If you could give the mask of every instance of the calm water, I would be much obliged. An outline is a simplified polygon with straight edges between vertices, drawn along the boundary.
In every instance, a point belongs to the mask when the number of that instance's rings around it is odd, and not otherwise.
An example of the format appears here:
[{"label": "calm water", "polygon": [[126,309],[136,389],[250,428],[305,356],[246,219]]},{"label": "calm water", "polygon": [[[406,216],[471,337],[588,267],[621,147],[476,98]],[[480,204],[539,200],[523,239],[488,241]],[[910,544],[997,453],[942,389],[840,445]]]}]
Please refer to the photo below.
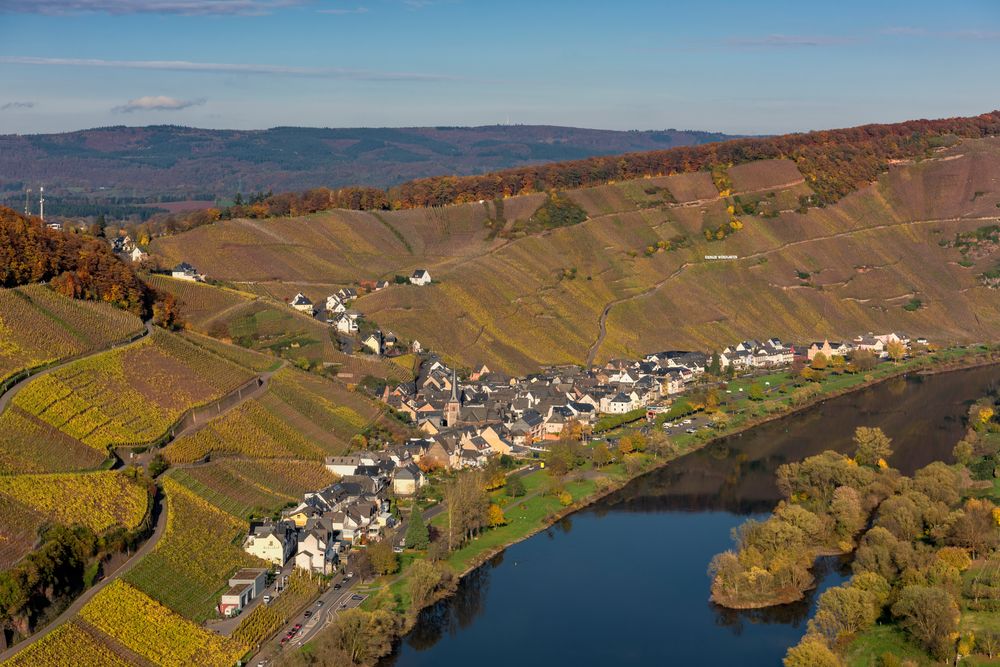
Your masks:
[{"label": "calm water", "polygon": [[383,665],[397,667],[472,665],[476,667],[523,665],[778,665],[787,648],[801,637],[818,593],[845,580],[847,563],[838,559],[822,559],[816,568],[820,586],[803,602],[767,610],[736,612],[709,604],[708,562],[714,554],[731,546],[730,531],[749,516],[768,512],[778,498],[773,476],[776,466],[829,449],[848,450],[855,426],[881,426],[895,441],[893,465],[908,473],[934,460],[951,460],[951,449],[964,433],[963,419],[969,403],[1000,383],[1000,368],[994,367],[933,376],[900,378],[867,390],[829,401],[810,410],[717,443],[636,480],[623,489],[540,534],[514,546],[466,578],[455,597],[423,612],[416,627]]}]

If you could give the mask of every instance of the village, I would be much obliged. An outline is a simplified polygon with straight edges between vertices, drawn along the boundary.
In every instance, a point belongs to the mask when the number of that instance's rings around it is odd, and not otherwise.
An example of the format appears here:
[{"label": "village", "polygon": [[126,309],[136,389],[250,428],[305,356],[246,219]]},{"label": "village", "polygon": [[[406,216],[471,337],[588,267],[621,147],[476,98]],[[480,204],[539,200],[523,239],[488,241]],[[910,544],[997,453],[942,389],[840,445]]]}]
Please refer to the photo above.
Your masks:
[{"label": "village", "polygon": [[[366,449],[325,459],[326,468],[338,478],[331,486],[306,493],[300,502],[284,510],[279,517],[253,521],[242,545],[245,551],[267,562],[284,577],[294,568],[324,577],[347,572],[351,553],[388,538],[397,554],[403,550],[395,501],[417,497],[431,475],[485,467],[495,460],[531,462],[540,459],[569,427],[586,440],[594,436],[602,420],[616,415],[615,426],[652,419],[682,396],[724,378],[745,377],[789,368],[798,371],[819,365],[844,366],[849,358],[859,365],[863,357],[870,365],[907,354],[912,340],[902,333],[864,334],[845,341],[814,341],[807,344],[788,344],[777,338],[741,341],[714,352],[671,350],[653,353],[637,359],[616,359],[588,368],[577,366],[548,367],[524,377],[512,377],[483,365],[461,374],[415,340],[405,345],[396,335],[365,322],[363,314],[351,308],[360,291],[379,291],[397,285],[425,286],[433,282],[429,271],[417,268],[411,275],[343,287],[318,305],[300,292],[287,300],[288,307],[331,326],[346,351],[388,357],[411,353],[421,359],[415,380],[379,386],[374,394],[399,418],[423,434],[403,442],[369,442]],[[244,569],[234,575],[217,608],[222,617],[239,615],[267,590],[266,569]],[[203,282],[206,277],[186,262],[169,271],[173,278]],[[917,337],[912,343],[926,347],[928,340]],[[675,426],[688,426],[691,418]]]},{"label": "village", "polygon": [[[432,475],[485,467],[499,457],[508,462],[538,463],[552,443],[560,440],[569,426],[589,440],[603,417],[620,416],[616,423],[651,421],[681,396],[726,377],[741,377],[828,362],[837,366],[862,356],[875,364],[907,351],[912,341],[905,334],[864,334],[847,341],[817,341],[804,345],[787,344],[776,338],[742,341],[717,352],[663,351],[635,359],[615,359],[589,369],[576,366],[550,367],[525,377],[511,377],[483,365],[463,374],[426,351],[416,379],[382,387],[377,397],[424,435],[401,442],[372,442],[367,449],[325,459],[326,467],[339,478],[334,484],[305,494],[300,503],[283,511],[280,518],[253,522],[243,548],[287,573],[292,567],[325,577],[340,572],[349,577],[349,554],[376,542],[389,538],[397,554],[404,548],[394,503],[401,499],[416,497]],[[328,298],[326,312],[318,314],[300,293],[289,305],[334,323],[355,322],[362,317],[346,305],[357,293],[350,287]],[[236,615],[264,589],[245,572],[230,581],[231,589],[220,599],[220,615]],[[379,340],[396,342],[391,333],[378,331]],[[926,346],[924,338],[912,342]],[[421,352],[418,344],[409,349]]]}]

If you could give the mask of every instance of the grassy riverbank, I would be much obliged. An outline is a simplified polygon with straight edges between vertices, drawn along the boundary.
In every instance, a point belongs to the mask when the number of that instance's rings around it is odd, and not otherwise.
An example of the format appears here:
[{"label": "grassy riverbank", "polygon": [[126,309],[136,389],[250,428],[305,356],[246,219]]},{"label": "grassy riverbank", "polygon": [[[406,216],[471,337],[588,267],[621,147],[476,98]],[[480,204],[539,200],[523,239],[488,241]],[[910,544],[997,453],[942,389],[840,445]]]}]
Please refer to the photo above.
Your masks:
[{"label": "grassy riverbank", "polygon": [[[554,479],[547,469],[536,470],[521,477],[525,488],[524,496],[513,497],[503,488],[490,492],[490,501],[502,507],[507,521],[506,525],[484,531],[447,557],[445,562],[456,575],[463,576],[509,546],[542,531],[568,514],[588,505],[639,476],[716,440],[807,408],[821,401],[869,386],[907,373],[952,370],[1000,361],[1000,351],[980,348],[958,348],[915,357],[896,364],[885,363],[866,374],[830,374],[819,381],[809,383],[808,395],[802,391],[801,381],[787,371],[729,381],[718,409],[728,415],[727,423],[717,428],[703,429],[693,434],[683,433],[673,438],[662,454],[645,453],[629,455],[628,467],[621,461],[598,468],[589,461],[560,479]],[[412,627],[418,610],[410,608],[408,573],[413,562],[427,555],[422,552],[408,551],[401,556],[401,572],[379,578],[360,588],[371,596],[362,606],[367,609],[392,609],[407,619],[401,634]],[[646,425],[645,421],[605,434],[612,439],[634,433]],[[762,400],[751,400],[748,396],[751,384],[762,384],[766,389]],[[448,517],[442,512],[430,523],[433,527],[443,528]],[[549,492],[554,484],[569,496]]]}]

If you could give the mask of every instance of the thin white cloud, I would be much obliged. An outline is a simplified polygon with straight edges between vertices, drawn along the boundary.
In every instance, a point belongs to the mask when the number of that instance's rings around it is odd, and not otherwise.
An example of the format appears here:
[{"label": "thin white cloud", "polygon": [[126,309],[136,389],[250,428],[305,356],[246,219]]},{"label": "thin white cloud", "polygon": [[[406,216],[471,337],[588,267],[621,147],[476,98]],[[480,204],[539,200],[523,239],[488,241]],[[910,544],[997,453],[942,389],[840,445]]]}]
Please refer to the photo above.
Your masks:
[{"label": "thin white cloud", "polygon": [[984,30],[974,29],[947,31],[933,31],[921,27],[899,26],[892,26],[879,31],[884,35],[911,37],[925,37],[937,39],[949,39],[964,40],[987,41],[1000,40],[1000,30]]},{"label": "thin white cloud", "polygon": [[114,107],[112,110],[116,112],[125,113],[140,111],[176,111],[185,109],[193,106],[197,106],[205,103],[205,99],[191,100],[182,100],[167,96],[145,96],[128,101],[125,105]]},{"label": "thin white cloud", "polygon": [[751,48],[792,48],[813,47],[842,45],[854,41],[852,38],[825,36],[810,36],[773,34],[760,37],[742,38],[735,38],[728,41],[731,46]]},{"label": "thin white cloud", "polygon": [[369,11],[367,7],[359,6],[354,8],[338,8],[320,9],[316,13],[335,15],[365,14]]},{"label": "thin white cloud", "polygon": [[160,14],[197,15],[229,15],[258,16],[270,14],[279,9],[311,4],[312,0],[0,0],[0,13],[37,14],[56,16],[62,16],[92,13],[102,13],[118,15],[150,13]]},{"label": "thin white cloud", "polygon": [[128,69],[234,74],[271,75],[362,80],[421,80],[425,81],[446,80],[461,80],[461,78],[445,75],[409,72],[384,72],[338,68],[325,68],[262,64],[222,63],[213,63],[182,61],[109,60],[101,59],[35,57],[31,56],[0,56],[0,64]]},{"label": "thin white cloud", "polygon": [[989,41],[1000,40],[1000,31],[980,30],[964,30],[951,33],[947,36],[962,40],[974,40]]},{"label": "thin white cloud", "polygon": [[23,109],[30,109],[35,107],[35,102],[29,101],[11,101],[0,106],[0,111]]},{"label": "thin white cloud", "polygon": [[892,26],[879,31],[885,35],[910,36],[921,36],[927,34],[927,31],[923,28],[908,26]]}]

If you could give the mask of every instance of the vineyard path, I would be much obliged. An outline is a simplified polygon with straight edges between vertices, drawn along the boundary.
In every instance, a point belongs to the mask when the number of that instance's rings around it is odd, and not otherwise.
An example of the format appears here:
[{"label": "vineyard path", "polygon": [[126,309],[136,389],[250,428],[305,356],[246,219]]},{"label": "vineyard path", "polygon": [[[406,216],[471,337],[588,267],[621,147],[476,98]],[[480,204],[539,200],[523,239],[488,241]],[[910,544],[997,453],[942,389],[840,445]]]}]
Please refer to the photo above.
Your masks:
[{"label": "vineyard path", "polygon": [[[143,545],[114,571],[106,574],[102,580],[82,593],[78,598],[57,617],[29,637],[0,653],[0,664],[50,633],[71,619],[103,588],[126,573],[139,561],[154,549],[164,534],[167,523],[167,505],[160,500],[161,493],[157,493],[151,510],[156,519],[153,532]],[[273,374],[285,366],[287,361],[276,370],[258,375],[260,382],[254,390],[242,394],[240,400],[228,406],[205,421],[180,431],[170,440],[163,444],[164,448],[178,438],[202,428],[207,424],[225,415],[248,400],[259,396],[267,390],[269,380]],[[29,377],[9,389],[0,399],[0,413],[5,409],[10,400],[20,387],[29,380],[42,374],[50,372],[79,359],[74,359]],[[152,332],[152,325],[146,324],[146,336]],[[93,353],[98,354],[106,350]]]},{"label": "vineyard path", "polygon": [[[12,399],[27,383],[36,378],[56,371],[78,361],[82,358],[87,358],[78,356],[66,360],[63,362],[31,375],[13,385],[2,395],[0,395],[0,415],[4,412]],[[147,322],[141,336],[127,343],[127,346],[144,339],[152,333],[153,325],[151,322]],[[123,346],[122,342],[113,344],[85,356],[93,356]]]}]

